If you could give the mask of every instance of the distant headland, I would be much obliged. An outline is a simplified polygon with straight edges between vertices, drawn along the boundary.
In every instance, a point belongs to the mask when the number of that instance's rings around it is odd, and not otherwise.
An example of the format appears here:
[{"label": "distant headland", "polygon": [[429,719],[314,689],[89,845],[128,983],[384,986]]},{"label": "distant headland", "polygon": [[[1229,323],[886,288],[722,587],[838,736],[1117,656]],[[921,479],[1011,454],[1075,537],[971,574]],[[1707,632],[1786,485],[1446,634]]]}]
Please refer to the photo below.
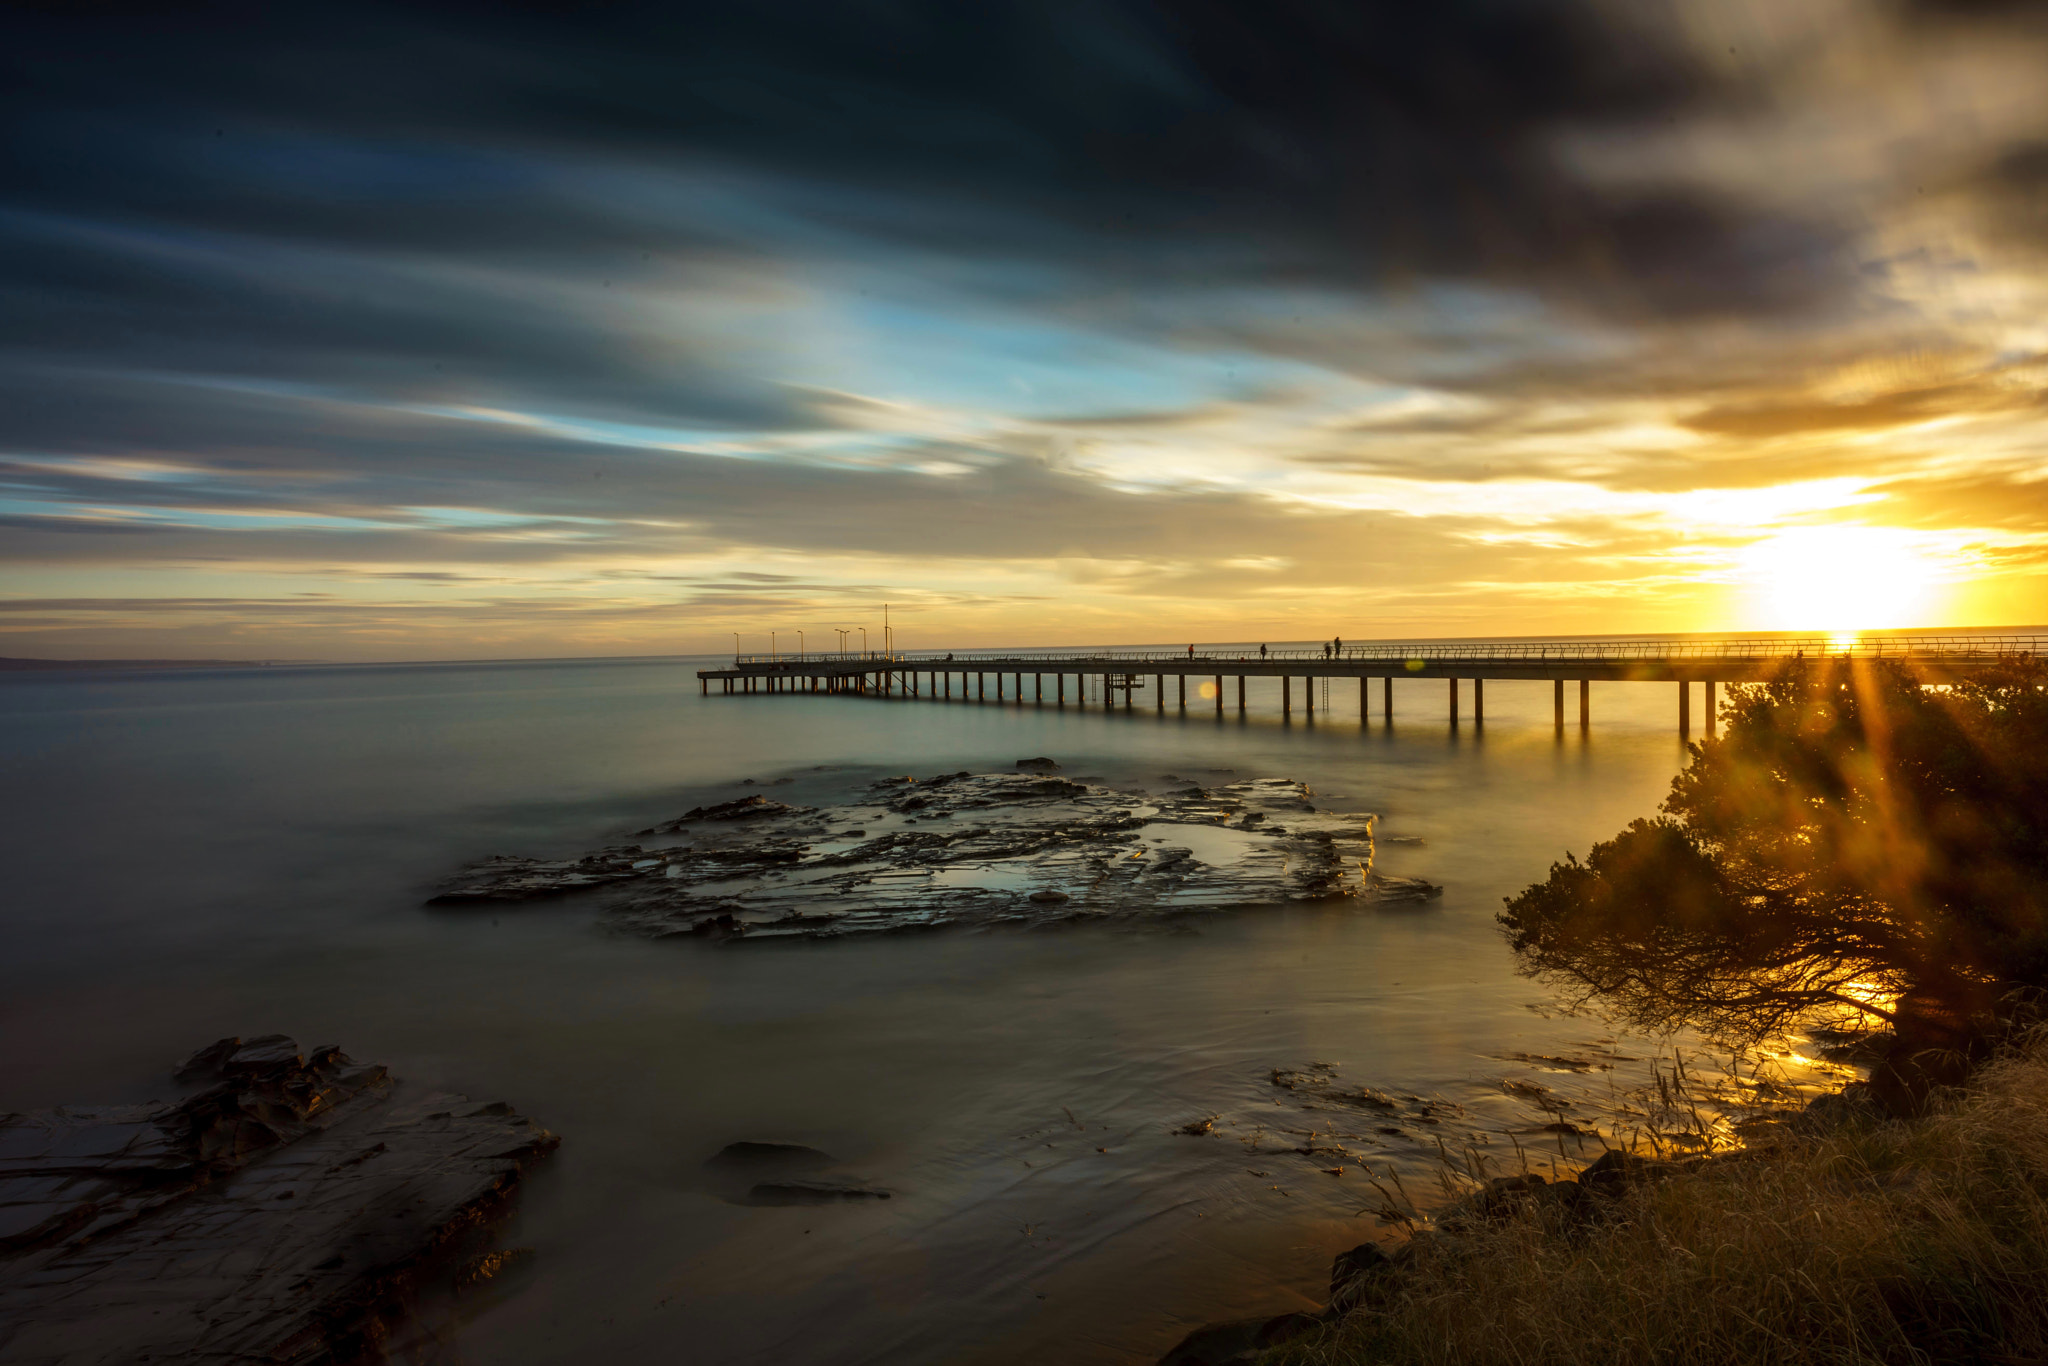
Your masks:
[{"label": "distant headland", "polygon": [[102,670],[249,668],[268,667],[270,661],[209,659],[49,659],[0,656],[0,671]]}]

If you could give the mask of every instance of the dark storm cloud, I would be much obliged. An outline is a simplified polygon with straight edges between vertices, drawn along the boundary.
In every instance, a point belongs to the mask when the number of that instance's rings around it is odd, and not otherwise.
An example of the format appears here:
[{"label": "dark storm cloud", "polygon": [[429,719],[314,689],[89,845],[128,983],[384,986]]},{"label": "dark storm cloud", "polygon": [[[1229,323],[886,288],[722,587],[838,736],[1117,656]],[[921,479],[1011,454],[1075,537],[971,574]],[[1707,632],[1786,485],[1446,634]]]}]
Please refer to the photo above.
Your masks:
[{"label": "dark storm cloud", "polygon": [[[670,223],[589,204],[549,173],[563,159],[752,167],[841,192],[810,207],[879,234],[926,236],[960,226],[934,202],[995,209],[965,234],[926,244],[950,250],[1056,251],[1119,272],[1173,269],[1180,249],[1213,242],[1261,274],[1359,286],[1442,274],[1535,282],[1611,308],[1693,311],[1795,306],[1830,287],[1826,230],[1717,202],[1695,190],[1597,195],[1556,166],[1544,139],[1564,127],[1671,116],[1725,94],[1663,31],[1584,4],[1509,0],[1363,3],[1085,3],[614,6],[532,10],[323,5],[50,14],[17,26],[11,68],[17,200],[50,210],[364,248],[563,253],[629,270],[639,251],[691,249]],[[918,202],[907,212],[874,197],[884,191]]]},{"label": "dark storm cloud", "polygon": [[[983,256],[1057,267],[1026,282],[984,274],[974,287],[1046,306],[1135,280],[1213,288],[1231,278],[1355,294],[1441,277],[1540,290],[1567,310],[1661,318],[1819,308],[1850,286],[1834,228],[1682,186],[1598,190],[1560,164],[1550,140],[1570,128],[1650,124],[1749,97],[1655,25],[1591,3],[1479,0],[1432,4],[1074,3],[547,7],[375,6],[55,7],[7,22],[9,212],[0,215],[0,361],[37,367],[0,429],[14,449],[141,449],[161,443],[193,401],[123,383],[122,372],[223,377],[398,404],[485,404],[634,424],[757,431],[835,427],[845,416],[730,359],[715,334],[605,310],[604,290],[656,286],[688,298],[757,267],[894,250],[908,263]],[[1432,382],[1487,391],[1620,385],[1626,368],[1560,356],[1476,359],[1465,338],[1446,336]],[[1343,368],[1431,351],[1412,329],[1365,356],[1343,339],[1267,335],[1211,317],[1215,338]],[[299,432],[265,429],[248,403],[215,396],[241,434],[216,460],[294,464]],[[454,443],[413,458],[470,472],[478,462]],[[51,365],[72,370],[60,396],[37,394]]]},{"label": "dark storm cloud", "polygon": [[[0,349],[41,365],[58,364],[317,384],[396,401],[520,396],[524,402],[561,405],[595,416],[758,428],[790,425],[797,416],[789,394],[759,379],[703,363],[673,347],[659,357],[571,308],[523,298],[513,288],[339,254],[314,255],[260,243],[171,235],[158,226],[106,227],[88,222],[0,215]],[[67,425],[80,431],[75,408]]]}]

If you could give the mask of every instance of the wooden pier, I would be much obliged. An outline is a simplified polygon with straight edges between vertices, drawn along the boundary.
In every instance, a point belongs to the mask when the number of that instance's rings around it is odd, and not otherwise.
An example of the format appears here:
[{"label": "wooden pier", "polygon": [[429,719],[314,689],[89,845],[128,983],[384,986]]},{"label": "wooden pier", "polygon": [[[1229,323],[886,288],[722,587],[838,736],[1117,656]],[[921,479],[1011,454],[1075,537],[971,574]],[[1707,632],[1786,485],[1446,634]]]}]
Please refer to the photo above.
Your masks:
[{"label": "wooden pier", "polygon": [[1235,711],[1247,711],[1246,682],[1252,678],[1278,678],[1282,716],[1294,715],[1296,681],[1302,685],[1301,712],[1312,719],[1317,711],[1317,682],[1357,681],[1359,720],[1371,720],[1372,681],[1380,681],[1379,716],[1393,721],[1397,681],[1442,687],[1452,726],[1461,722],[1461,682],[1470,681],[1470,721],[1484,725],[1484,684],[1490,680],[1552,680],[1555,727],[1566,729],[1568,683],[1577,685],[1577,726],[1591,725],[1591,685],[1594,681],[1677,684],[1679,731],[1690,733],[1694,687],[1699,689],[1705,730],[1715,732],[1717,685],[1765,680],[1798,659],[1893,660],[1937,681],[1953,680],[2018,657],[2048,656],[2048,636],[1868,637],[1847,643],[1825,637],[1655,640],[1384,642],[1345,646],[1339,651],[1313,649],[1055,652],[841,653],[818,655],[736,655],[730,667],[699,670],[700,690],[708,695],[715,683],[722,693],[854,693],[885,698],[950,700],[1067,706],[1071,678],[1074,705],[1084,705],[1091,684],[1102,709],[1131,711],[1147,693],[1155,710],[1177,709],[1189,710],[1189,679],[1195,680],[1195,708],[1226,714],[1226,680],[1235,680]]}]

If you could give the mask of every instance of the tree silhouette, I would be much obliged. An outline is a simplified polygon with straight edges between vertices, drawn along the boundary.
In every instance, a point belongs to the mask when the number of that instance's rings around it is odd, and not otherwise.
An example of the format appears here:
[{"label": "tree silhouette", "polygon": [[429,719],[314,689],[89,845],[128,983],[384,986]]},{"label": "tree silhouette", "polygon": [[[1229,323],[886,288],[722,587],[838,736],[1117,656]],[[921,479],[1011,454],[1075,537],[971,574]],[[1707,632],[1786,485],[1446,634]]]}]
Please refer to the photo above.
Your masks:
[{"label": "tree silhouette", "polygon": [[1725,735],[1693,747],[1694,763],[1676,778],[1659,819],[1635,821],[1616,837],[1552,867],[1547,879],[1508,899],[1500,919],[1524,970],[1651,1030],[1689,1025],[1722,1040],[1755,1040],[1797,1023],[1890,1025],[1896,1039],[1891,1062],[1872,1079],[1902,1104],[1950,1076],[2008,1023],[2017,1001],[2048,983],[2048,669],[2024,660],[1951,684],[1925,682],[1894,664],[1827,659],[1794,662],[1768,682],[1733,688]]}]

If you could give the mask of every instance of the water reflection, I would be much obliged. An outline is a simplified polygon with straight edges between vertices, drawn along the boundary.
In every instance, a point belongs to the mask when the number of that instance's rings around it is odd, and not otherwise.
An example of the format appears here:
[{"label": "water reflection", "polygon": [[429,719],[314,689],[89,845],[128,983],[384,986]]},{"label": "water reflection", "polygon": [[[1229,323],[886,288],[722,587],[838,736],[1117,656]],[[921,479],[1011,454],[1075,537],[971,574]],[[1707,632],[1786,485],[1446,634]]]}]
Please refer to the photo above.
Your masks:
[{"label": "water reflection", "polygon": [[[1450,725],[1440,681],[1401,681],[1364,723],[1342,706],[1282,717],[1276,680],[1218,716],[1206,681],[1183,709],[810,695],[699,696],[687,667],[664,661],[324,670],[0,683],[10,953],[0,972],[11,1046],[0,1059],[0,1106],[117,1100],[158,1091],[165,1059],[210,1038],[275,1030],[342,1044],[409,1077],[512,1102],[566,1136],[555,1166],[532,1188],[514,1240],[538,1249],[515,1294],[463,1309],[462,1351],[493,1363],[694,1358],[736,1362],[1131,1360],[1158,1353],[1192,1320],[1286,1308],[1320,1289],[1331,1254],[1377,1232],[1351,1179],[1248,1163],[1239,1128],[1196,1139],[1173,1130],[1196,1115],[1280,1115],[1270,1071],[1329,1061],[1345,1080],[1457,1106],[1465,1132],[1506,1133],[1533,1116],[1500,1082],[1528,1068],[1502,1055],[1562,1056],[1594,1026],[1541,1014],[1494,932],[1499,898],[1656,805],[1679,762],[1667,686],[1603,687],[1591,732],[1555,733],[1548,682],[1488,686],[1485,724]],[[1381,867],[1445,885],[1444,899],[1418,914],[1317,906],[1113,928],[735,948],[612,937],[574,900],[471,915],[422,911],[423,891],[452,864],[503,850],[566,855],[779,777],[778,799],[815,805],[880,775],[998,769],[1053,755],[1069,774],[1137,788],[1225,773],[1306,781],[1330,809],[1380,812]],[[809,1145],[895,1193],[894,1200],[829,1208],[736,1206],[705,1191],[701,1163],[741,1139]],[[1366,1157],[1425,1185],[1435,1149],[1416,1133],[1362,1137]]]}]

